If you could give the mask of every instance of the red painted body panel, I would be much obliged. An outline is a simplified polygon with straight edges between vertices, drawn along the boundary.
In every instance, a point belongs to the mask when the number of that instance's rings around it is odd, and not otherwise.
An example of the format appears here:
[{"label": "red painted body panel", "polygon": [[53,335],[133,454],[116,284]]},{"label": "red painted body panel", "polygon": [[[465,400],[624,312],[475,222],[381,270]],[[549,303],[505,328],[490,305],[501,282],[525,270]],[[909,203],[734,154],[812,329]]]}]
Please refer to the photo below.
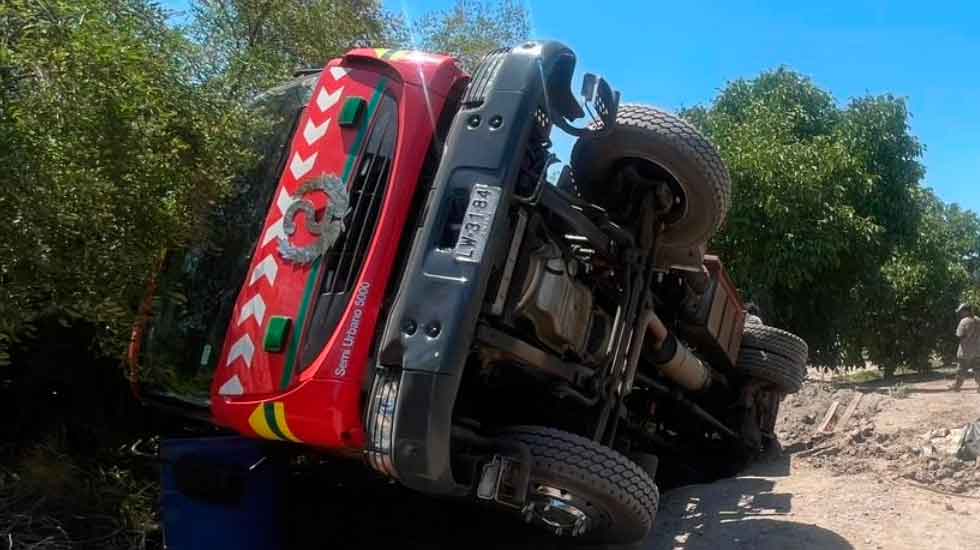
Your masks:
[{"label": "red painted body panel", "polygon": [[[320,78],[309,105],[300,119],[274,201],[267,213],[263,236],[257,244],[248,276],[238,296],[212,385],[211,408],[216,421],[245,435],[291,440],[322,448],[356,450],[364,447],[361,396],[381,309],[422,168],[449,90],[465,75],[449,57],[361,49],[330,62]],[[355,95],[369,101],[382,88],[398,102],[398,129],[394,161],[378,224],[350,301],[334,333],[312,364],[298,375],[284,375],[291,349],[276,354],[264,351],[262,341],[271,316],[286,316],[294,320],[291,332],[302,331],[291,345],[295,358],[304,332],[317,330],[316,326],[302,326],[304,290],[319,287],[319,264],[300,265],[283,260],[278,251],[281,222],[291,196],[305,181],[326,174],[342,175],[357,166],[360,127],[342,128],[337,122],[344,100]],[[290,241],[301,247],[314,239],[305,229],[305,215],[295,216],[297,229]],[[309,195],[321,216],[328,200],[322,192]],[[259,295],[264,308],[255,306],[254,297]],[[373,123],[365,117],[364,129]],[[329,124],[324,134],[319,130]]]}]

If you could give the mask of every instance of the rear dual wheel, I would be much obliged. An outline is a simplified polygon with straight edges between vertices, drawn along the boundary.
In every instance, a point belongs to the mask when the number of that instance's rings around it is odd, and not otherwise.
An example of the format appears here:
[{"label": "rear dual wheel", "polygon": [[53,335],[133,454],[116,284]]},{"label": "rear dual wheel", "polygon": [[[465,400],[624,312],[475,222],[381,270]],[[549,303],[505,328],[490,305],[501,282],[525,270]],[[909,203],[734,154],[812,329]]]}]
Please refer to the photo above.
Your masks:
[{"label": "rear dual wheel", "polygon": [[740,371],[749,377],[743,396],[744,403],[742,435],[750,445],[758,449],[764,449],[776,443],[774,431],[780,403],[785,394],[799,392],[805,379],[808,356],[808,347],[805,341],[793,334],[783,330],[761,324],[745,324],[740,354],[737,366]]},{"label": "rear dual wheel", "polygon": [[737,367],[750,377],[770,383],[786,393],[795,393],[800,390],[806,375],[806,367],[808,356],[808,345],[800,338],[786,331],[760,324],[746,324],[743,336],[742,347]]}]

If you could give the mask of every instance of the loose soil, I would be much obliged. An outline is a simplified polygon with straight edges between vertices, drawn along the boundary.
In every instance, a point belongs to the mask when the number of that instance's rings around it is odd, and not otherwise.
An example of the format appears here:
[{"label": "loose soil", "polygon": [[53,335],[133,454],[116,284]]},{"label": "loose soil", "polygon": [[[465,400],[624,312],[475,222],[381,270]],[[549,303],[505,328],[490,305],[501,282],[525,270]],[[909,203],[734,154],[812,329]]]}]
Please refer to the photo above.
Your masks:
[{"label": "loose soil", "polygon": [[[783,402],[777,429],[783,449],[741,476],[708,485],[685,487],[665,494],[653,537],[644,547],[651,550],[736,548],[769,549],[785,548],[840,549],[980,549],[980,461],[964,461],[953,456],[959,428],[980,418],[980,395],[969,381],[960,393],[948,392],[949,379],[911,379],[896,387],[882,382],[843,387],[815,381]],[[841,415],[858,392],[864,394],[846,426],[837,426],[833,435],[815,433],[834,401],[838,401]]]}]

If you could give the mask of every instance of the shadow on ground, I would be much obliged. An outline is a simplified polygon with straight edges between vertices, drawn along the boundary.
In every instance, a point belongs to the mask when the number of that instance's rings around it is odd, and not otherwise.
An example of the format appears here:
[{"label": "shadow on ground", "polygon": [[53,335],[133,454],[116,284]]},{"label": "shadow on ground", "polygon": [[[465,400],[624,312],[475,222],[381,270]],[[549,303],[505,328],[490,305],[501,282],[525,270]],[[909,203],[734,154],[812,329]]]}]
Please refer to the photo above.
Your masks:
[{"label": "shadow on ground", "polygon": [[[507,516],[481,506],[454,501],[440,501],[414,493],[396,485],[363,482],[363,474],[330,478],[297,478],[290,485],[289,506],[289,548],[311,550],[322,548],[331,550],[372,548],[427,549],[455,548],[517,550],[568,548]],[[804,548],[822,550],[846,550],[853,547],[835,533],[815,526],[796,523],[783,519],[792,510],[792,495],[773,492],[774,482],[759,476],[778,477],[789,475],[789,455],[785,455],[754,465],[745,477],[727,479],[710,485],[681,488],[665,494],[652,538],[630,548],[643,550],[745,548],[759,549]]]},{"label": "shadow on ground", "polygon": [[[908,374],[875,381],[850,385],[853,389],[864,392],[870,392],[882,394],[887,394],[897,386],[901,386],[904,393],[911,394],[939,394],[951,392],[950,386],[955,378],[955,369],[947,369],[942,371],[936,370],[923,373]],[[947,382],[937,387],[925,387],[912,385],[928,382]],[[961,391],[976,391],[968,381]],[[972,376],[968,376],[967,380],[972,380]]]},{"label": "shadow on ground", "polygon": [[778,446],[769,451],[760,461],[750,466],[748,470],[742,474],[758,477],[788,477],[791,473],[791,453],[782,447]]},{"label": "shadow on ground", "polygon": [[402,550],[456,548],[477,549],[550,550],[564,547],[519,522],[516,518],[479,505],[460,501],[434,499],[393,484],[363,481],[364,473],[360,472],[345,479],[307,478],[293,479],[287,499],[288,550],[391,548]]},{"label": "shadow on ground", "polygon": [[845,388],[863,391],[873,391],[886,390],[900,384],[905,385],[936,381],[947,379],[951,380],[955,373],[955,369],[944,368],[942,369],[937,369],[925,372],[910,373],[894,375],[890,377],[875,380],[859,382],[834,382],[833,386],[839,388]]},{"label": "shadow on ground", "polygon": [[818,550],[848,550],[853,548],[845,539],[833,532],[815,525],[795,522],[788,519],[792,509],[792,494],[773,492],[775,485],[773,480],[756,476],[779,477],[789,475],[789,454],[756,465],[742,477],[723,480],[707,486],[694,486],[676,489],[664,495],[652,538],[643,546],[644,550],[715,550],[725,548],[769,550],[792,548],[804,548]]}]

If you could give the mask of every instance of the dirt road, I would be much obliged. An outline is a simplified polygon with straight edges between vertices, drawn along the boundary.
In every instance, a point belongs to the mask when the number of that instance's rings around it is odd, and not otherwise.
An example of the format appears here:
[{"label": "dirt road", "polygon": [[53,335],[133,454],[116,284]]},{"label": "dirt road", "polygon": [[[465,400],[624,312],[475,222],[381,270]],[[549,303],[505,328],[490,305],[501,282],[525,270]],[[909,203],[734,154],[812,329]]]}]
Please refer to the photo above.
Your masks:
[{"label": "dirt road", "polygon": [[[777,429],[786,451],[754,466],[742,476],[706,485],[681,488],[664,494],[652,538],[629,550],[821,549],[900,549],[980,550],[980,464],[962,462],[956,469],[949,465],[956,458],[940,456],[944,437],[932,437],[980,417],[980,397],[971,381],[959,395],[945,391],[946,380],[906,383],[901,396],[883,386],[843,387],[814,383],[784,401]],[[390,547],[432,550],[446,548],[528,550],[556,550],[570,547],[505,518],[495,517],[486,508],[421,496],[398,486],[361,482],[363,472],[319,484],[308,480],[292,485],[294,492],[286,501],[301,504],[288,511],[290,548],[328,548],[332,550]],[[838,400],[843,408],[860,393],[861,399],[850,422],[833,436],[812,437],[829,405]],[[955,491],[978,498],[940,494],[908,485],[918,479],[936,491]],[[921,451],[928,446],[933,457]]]},{"label": "dirt road", "polygon": [[[923,456],[921,449],[942,439],[928,439],[980,417],[980,396],[969,382],[960,394],[944,390],[949,381],[935,380],[905,384],[901,392],[888,392],[883,384],[854,387],[864,393],[858,413],[834,440],[813,442],[835,451],[819,456],[802,457],[788,452],[757,465],[742,476],[708,485],[682,488],[668,493],[662,502],[654,536],[644,547],[649,550],[738,548],[753,549],[807,548],[821,550],[854,549],[980,549],[980,502],[973,484],[980,481],[980,464],[967,464],[960,474],[951,469],[946,479],[932,479],[931,489],[945,491],[949,482],[962,496],[939,493],[909,485],[917,471],[908,471],[908,466],[921,464],[924,470],[942,473],[942,459]],[[825,410],[834,400],[847,404],[855,392],[822,385],[786,402],[780,425],[789,451],[801,450],[822,418],[806,411]],[[864,439],[858,443],[850,438],[849,430]],[[864,437],[865,429],[873,430],[873,437]]]}]

